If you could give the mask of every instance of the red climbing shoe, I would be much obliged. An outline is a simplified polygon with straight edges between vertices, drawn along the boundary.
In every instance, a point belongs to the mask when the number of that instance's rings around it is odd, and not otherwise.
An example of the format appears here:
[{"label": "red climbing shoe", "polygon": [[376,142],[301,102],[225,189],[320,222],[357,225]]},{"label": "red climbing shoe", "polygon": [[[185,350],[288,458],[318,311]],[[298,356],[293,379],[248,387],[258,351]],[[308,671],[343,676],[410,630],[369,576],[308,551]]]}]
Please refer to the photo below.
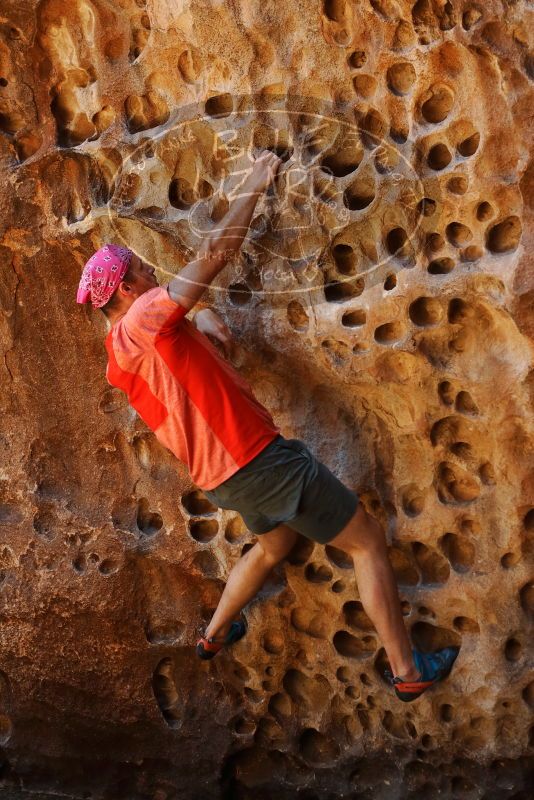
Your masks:
[{"label": "red climbing shoe", "polygon": [[202,660],[211,660],[222,648],[234,643],[243,637],[247,631],[247,625],[243,618],[232,623],[229,631],[225,638],[208,637],[210,638],[201,637],[196,644],[196,653]]},{"label": "red climbing shoe", "polygon": [[436,683],[445,679],[449,674],[460,650],[456,647],[447,647],[429,654],[423,654],[416,650],[412,651],[415,664],[420,674],[418,680],[412,681],[406,681],[399,677],[393,677],[390,671],[387,676],[397,695],[402,702],[410,702],[416,699],[429,688]]}]

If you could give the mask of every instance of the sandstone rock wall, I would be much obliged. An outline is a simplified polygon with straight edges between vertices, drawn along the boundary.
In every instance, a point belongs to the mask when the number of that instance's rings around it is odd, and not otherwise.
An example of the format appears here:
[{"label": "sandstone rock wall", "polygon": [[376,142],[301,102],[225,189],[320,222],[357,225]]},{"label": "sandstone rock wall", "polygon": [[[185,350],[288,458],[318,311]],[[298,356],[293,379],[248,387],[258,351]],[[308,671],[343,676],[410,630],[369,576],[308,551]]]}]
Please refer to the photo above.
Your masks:
[{"label": "sandstone rock wall", "polygon": [[[532,443],[533,356],[532,189],[533,11],[531,2],[307,0],[295,3],[167,0],[3,0],[0,20],[1,302],[0,647],[0,779],[4,796],[171,800],[181,798],[471,798],[524,800],[532,796],[534,683],[532,673],[534,486]],[[352,569],[342,553],[302,540],[247,611],[251,632],[230,654],[201,665],[192,653],[199,626],[209,619],[230,568],[254,540],[236,513],[216,510],[105,379],[104,317],[74,303],[82,263],[104,241],[124,241],[157,266],[162,280],[178,270],[224,213],[252,148],[273,147],[286,162],[276,186],[260,204],[241,258],[218,278],[209,295],[240,341],[235,363],[288,436],[299,437],[353,489],[386,527],[408,627],[417,646],[462,645],[456,669],[447,682],[410,706],[400,706],[383,682],[384,652],[361,605]]]}]

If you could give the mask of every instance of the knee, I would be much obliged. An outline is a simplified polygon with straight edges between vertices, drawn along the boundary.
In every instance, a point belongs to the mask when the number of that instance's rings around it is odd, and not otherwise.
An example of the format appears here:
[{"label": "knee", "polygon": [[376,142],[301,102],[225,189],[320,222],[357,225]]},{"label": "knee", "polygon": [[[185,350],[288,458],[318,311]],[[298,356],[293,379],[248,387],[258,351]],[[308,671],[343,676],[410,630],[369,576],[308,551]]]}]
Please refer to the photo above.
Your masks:
[{"label": "knee", "polygon": [[383,552],[387,547],[386,539],[384,530],[379,521],[360,506],[358,513],[354,519],[351,534],[347,539],[347,544],[350,554],[354,556],[364,553],[374,553]]},{"label": "knee", "polygon": [[293,531],[284,532],[283,540],[281,537],[277,542],[270,541],[267,537],[264,539],[260,536],[256,545],[259,550],[259,555],[264,563],[268,566],[274,567],[288,556],[296,542],[298,537],[297,533]]}]

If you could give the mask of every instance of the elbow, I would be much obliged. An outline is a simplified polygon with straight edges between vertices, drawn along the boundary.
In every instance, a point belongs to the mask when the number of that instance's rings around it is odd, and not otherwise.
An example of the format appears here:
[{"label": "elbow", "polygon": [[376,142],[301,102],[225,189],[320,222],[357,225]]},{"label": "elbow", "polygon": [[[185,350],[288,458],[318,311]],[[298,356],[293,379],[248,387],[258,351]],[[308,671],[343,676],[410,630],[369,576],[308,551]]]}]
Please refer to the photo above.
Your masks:
[{"label": "elbow", "polygon": [[209,235],[203,244],[202,249],[202,256],[221,265],[227,262],[236,253],[228,247],[228,242],[225,243],[225,239],[221,234],[221,232],[216,232]]}]

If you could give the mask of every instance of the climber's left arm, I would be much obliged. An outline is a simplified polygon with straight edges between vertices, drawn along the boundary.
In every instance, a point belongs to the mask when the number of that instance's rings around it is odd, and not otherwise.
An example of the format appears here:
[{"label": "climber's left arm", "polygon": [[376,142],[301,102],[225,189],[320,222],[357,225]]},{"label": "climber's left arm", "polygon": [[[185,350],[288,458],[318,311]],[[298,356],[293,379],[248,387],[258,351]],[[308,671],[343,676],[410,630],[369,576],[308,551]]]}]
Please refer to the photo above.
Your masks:
[{"label": "climber's left arm", "polygon": [[206,304],[202,304],[203,307],[196,311],[193,319],[193,323],[200,332],[220,342],[223,346],[225,355],[230,356],[235,342],[232,333],[222,318],[212,309]]}]

